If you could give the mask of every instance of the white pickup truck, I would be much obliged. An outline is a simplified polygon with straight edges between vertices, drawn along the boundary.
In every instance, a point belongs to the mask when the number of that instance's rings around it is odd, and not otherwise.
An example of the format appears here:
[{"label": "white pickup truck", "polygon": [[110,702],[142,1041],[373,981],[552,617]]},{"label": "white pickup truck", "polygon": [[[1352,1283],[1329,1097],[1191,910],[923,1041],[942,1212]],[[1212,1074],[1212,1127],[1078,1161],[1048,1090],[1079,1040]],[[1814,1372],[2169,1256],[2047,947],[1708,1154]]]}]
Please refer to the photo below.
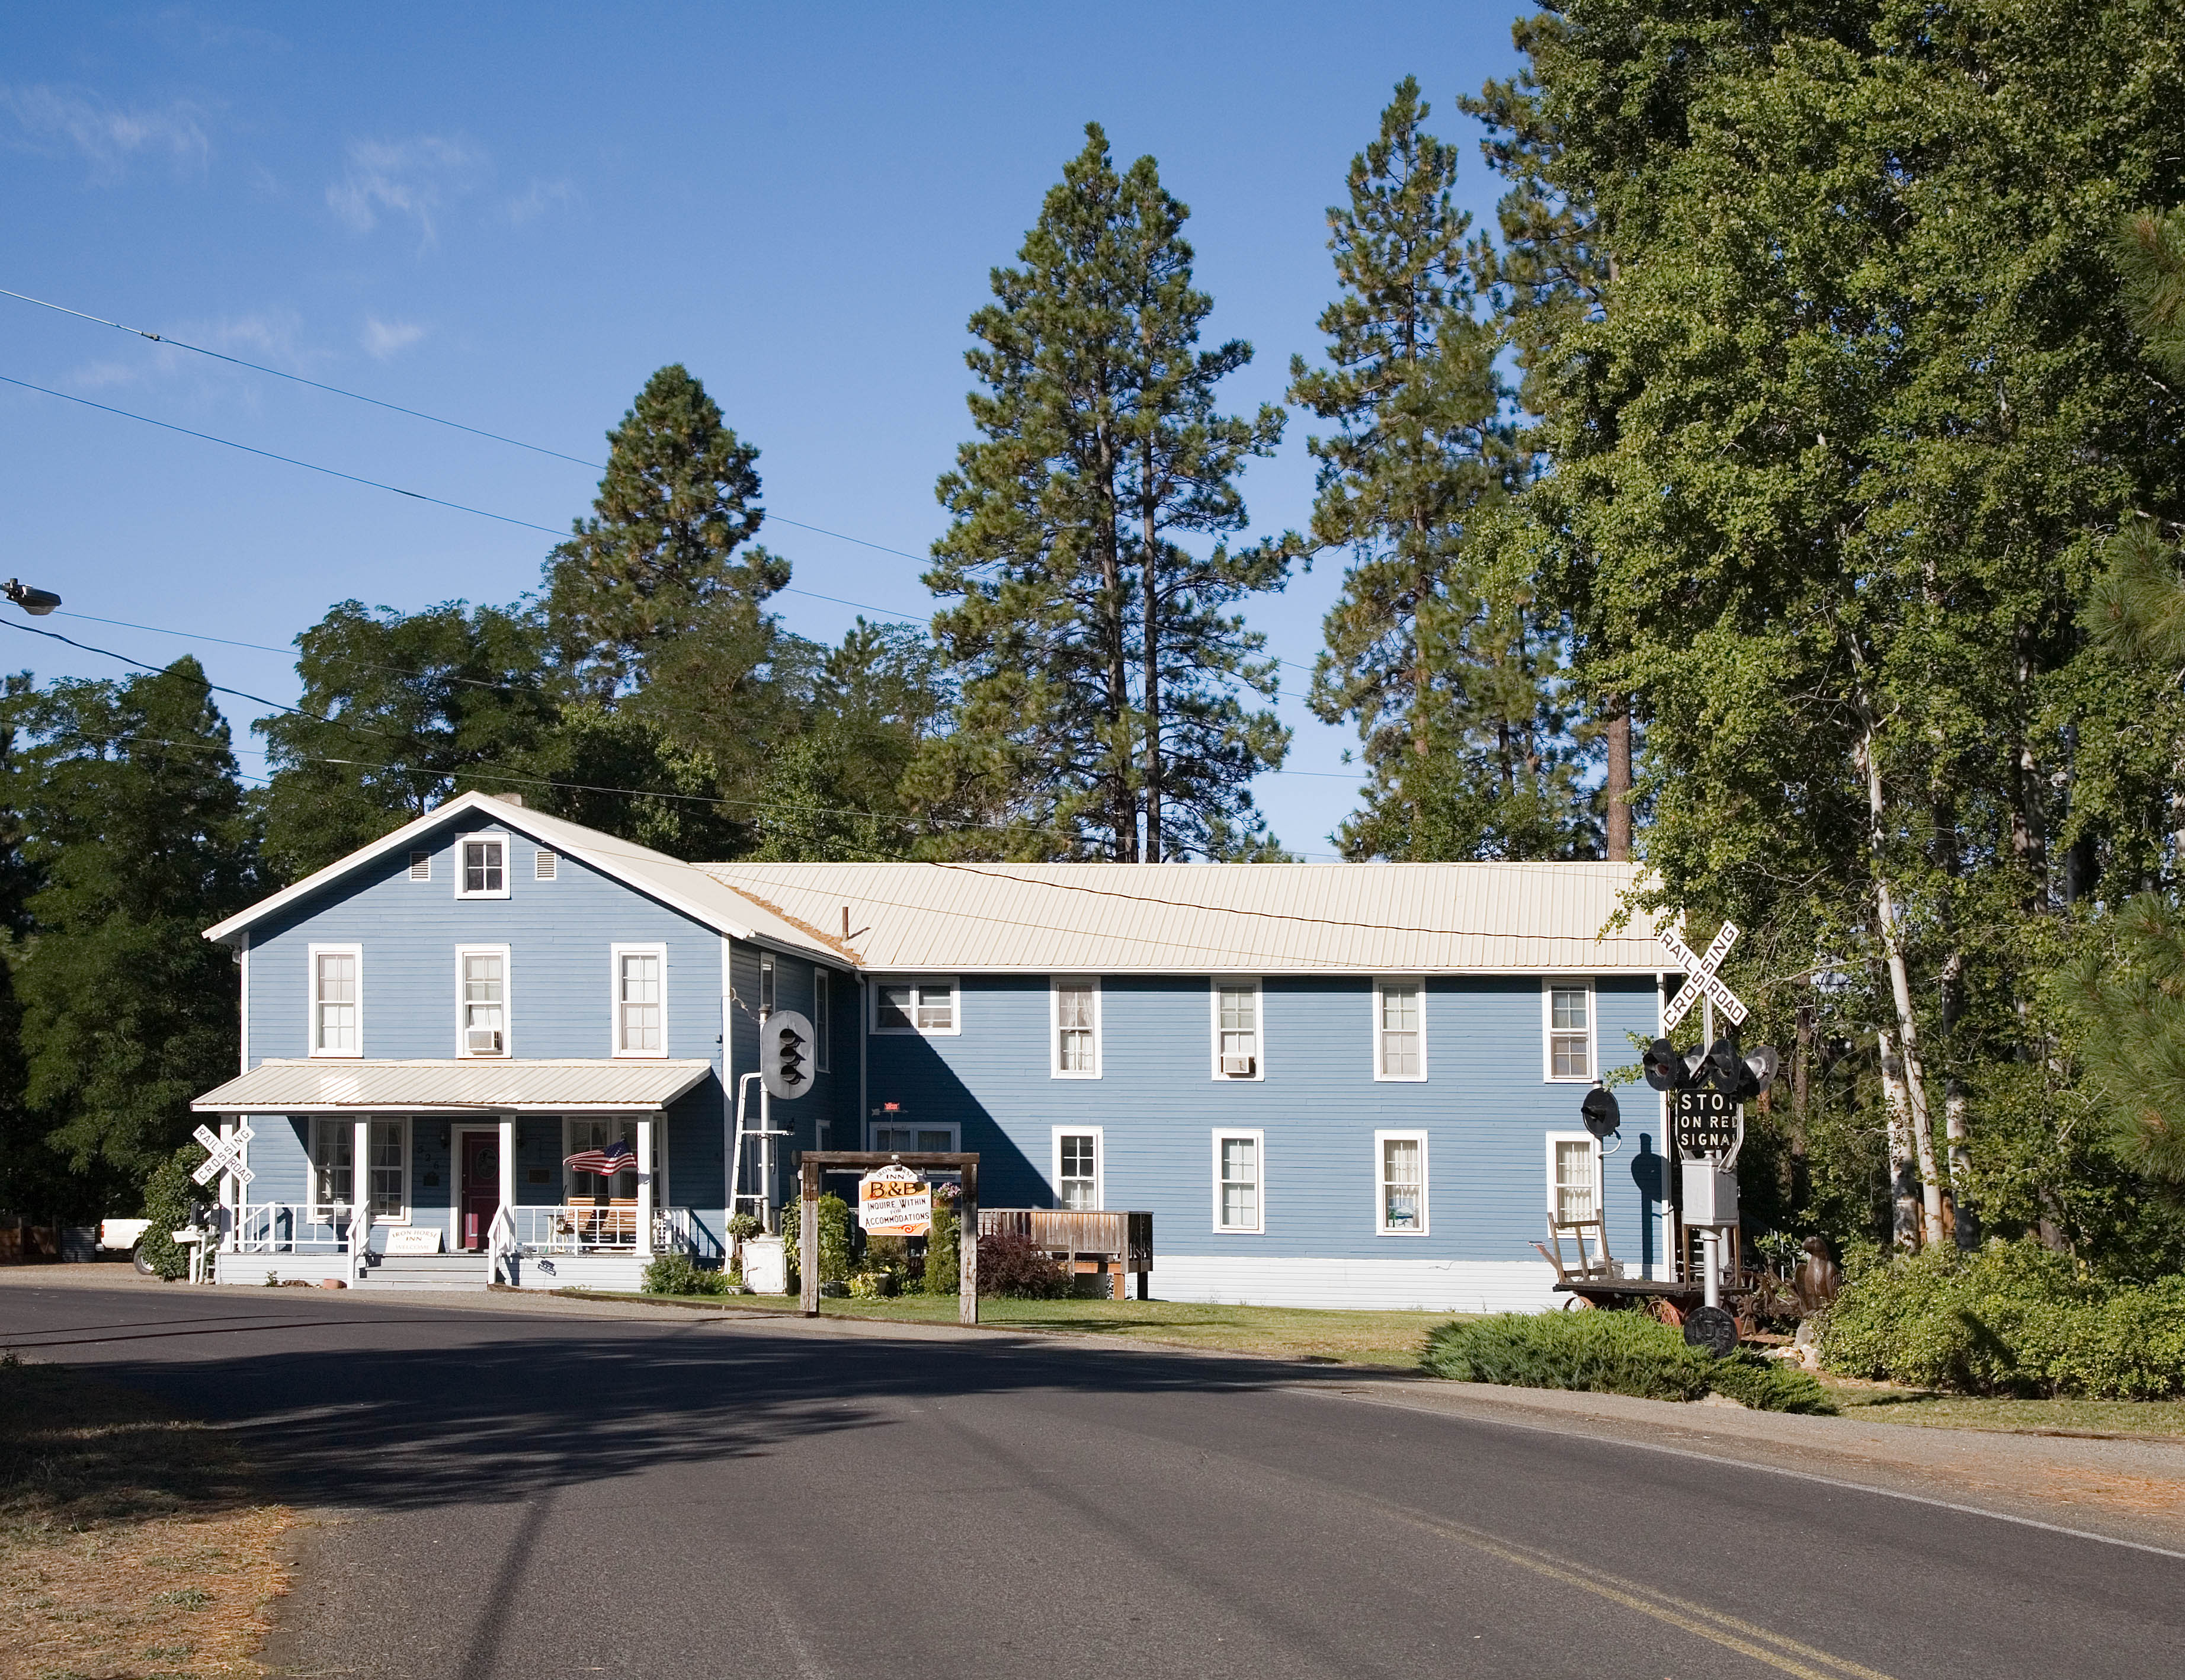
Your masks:
[{"label": "white pickup truck", "polygon": [[150,1221],[145,1219],[108,1218],[101,1222],[98,1245],[101,1251],[130,1253],[138,1272],[149,1275],[152,1270],[139,1245],[143,1236],[149,1228]]}]

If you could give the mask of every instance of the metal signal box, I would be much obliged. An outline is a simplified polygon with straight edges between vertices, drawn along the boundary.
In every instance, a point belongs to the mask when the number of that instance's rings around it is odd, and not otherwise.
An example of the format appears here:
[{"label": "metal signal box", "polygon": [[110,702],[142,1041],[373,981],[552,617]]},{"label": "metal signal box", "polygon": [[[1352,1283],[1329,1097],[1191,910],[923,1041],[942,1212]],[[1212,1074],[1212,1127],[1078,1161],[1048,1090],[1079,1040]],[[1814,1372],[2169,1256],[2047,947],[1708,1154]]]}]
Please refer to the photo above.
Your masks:
[{"label": "metal signal box", "polygon": [[1739,1224],[1739,1194],[1735,1173],[1709,1160],[1688,1160],[1682,1162],[1683,1222],[1689,1226],[1725,1227]]}]

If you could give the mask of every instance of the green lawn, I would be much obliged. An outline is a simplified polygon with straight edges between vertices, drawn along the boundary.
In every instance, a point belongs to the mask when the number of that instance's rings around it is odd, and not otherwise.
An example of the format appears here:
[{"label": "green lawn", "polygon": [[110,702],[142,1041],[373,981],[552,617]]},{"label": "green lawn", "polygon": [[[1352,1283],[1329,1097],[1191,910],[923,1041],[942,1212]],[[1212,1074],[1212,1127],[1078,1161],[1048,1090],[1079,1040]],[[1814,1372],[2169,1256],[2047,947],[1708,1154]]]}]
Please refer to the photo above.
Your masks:
[{"label": "green lawn", "polygon": [[[1110,1337],[1120,1342],[1169,1345],[1338,1364],[1410,1370],[1416,1369],[1428,1330],[1461,1315],[1444,1312],[1327,1310],[1089,1299],[1032,1301],[986,1298],[980,1300],[980,1322],[987,1326]],[[959,1304],[954,1297],[908,1296],[879,1299],[825,1298],[820,1303],[824,1316],[886,1321],[954,1324]],[[746,1310],[795,1311],[794,1297],[682,1298],[678,1303]]]},{"label": "green lawn", "polygon": [[2153,1401],[1986,1398],[1914,1389],[1823,1376],[1822,1383],[1844,1416],[1873,1421],[2016,1432],[2185,1437],[2185,1400]]}]

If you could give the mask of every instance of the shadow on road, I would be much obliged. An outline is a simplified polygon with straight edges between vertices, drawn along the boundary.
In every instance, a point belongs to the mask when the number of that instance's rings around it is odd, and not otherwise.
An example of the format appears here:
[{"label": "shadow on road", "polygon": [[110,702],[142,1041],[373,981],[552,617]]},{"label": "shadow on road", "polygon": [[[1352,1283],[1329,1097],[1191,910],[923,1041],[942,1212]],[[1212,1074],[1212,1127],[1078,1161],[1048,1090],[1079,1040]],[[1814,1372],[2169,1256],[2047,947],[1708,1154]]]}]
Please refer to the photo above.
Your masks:
[{"label": "shadow on road", "polygon": [[550,1333],[484,1333],[475,1320],[359,1325],[354,1346],[243,1351],[174,1361],[126,1357],[97,1365],[101,1376],[154,1391],[199,1416],[238,1430],[257,1460],[298,1499],[392,1510],[534,1497],[551,1489],[605,1481],[663,1465],[760,1454],[793,1437],[889,1426],[883,1404],[1042,1389],[1129,1393],[1263,1388],[1278,1382],[1372,1381],[1370,1376],[1203,1356],[1059,1347],[1031,1341],[897,1341],[570,1321]]}]

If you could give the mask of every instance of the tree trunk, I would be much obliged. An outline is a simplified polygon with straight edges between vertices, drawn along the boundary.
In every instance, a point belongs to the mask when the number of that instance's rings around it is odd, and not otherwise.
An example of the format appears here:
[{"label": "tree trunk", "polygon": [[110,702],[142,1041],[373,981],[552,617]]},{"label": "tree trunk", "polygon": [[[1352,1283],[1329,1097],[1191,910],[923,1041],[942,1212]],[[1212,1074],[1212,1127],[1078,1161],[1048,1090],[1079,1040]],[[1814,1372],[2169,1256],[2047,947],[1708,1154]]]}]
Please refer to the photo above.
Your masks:
[{"label": "tree trunk", "polygon": [[1932,1242],[1944,1241],[1942,1208],[1908,968],[1903,950],[1901,925],[1886,862],[1886,807],[1875,747],[1875,724],[1869,712],[1858,752],[1864,772],[1868,794],[1873,900],[1902,1048],[1901,1087],[1919,1174],[1923,1241]]},{"label": "tree trunk", "polygon": [[1629,862],[1631,855],[1632,834],[1632,770],[1630,717],[1628,697],[1615,695],[1609,698],[1607,723],[1606,811],[1606,855],[1610,862]]},{"label": "tree trunk", "polygon": [[1885,1029],[1878,1032],[1879,1060],[1884,1091],[1892,1216],[1891,1236],[1892,1247],[1903,1253],[1915,1253],[1920,1246],[1922,1203],[1913,1153],[1912,1134],[1903,1064],[1897,1054],[1893,1035]]},{"label": "tree trunk", "polygon": [[1115,861],[1130,862],[1137,860],[1137,809],[1128,783],[1129,746],[1124,740],[1127,670],[1120,550],[1120,513],[1114,486],[1117,467],[1113,441],[1104,429],[1096,447],[1104,512],[1098,542],[1104,599],[1103,636],[1108,671],[1107,717],[1110,730],[1109,759],[1115,765],[1109,805]]},{"label": "tree trunk", "polygon": [[1143,697],[1145,718],[1144,763],[1145,840],[1143,858],[1150,863],[1164,861],[1162,793],[1160,661],[1157,511],[1154,491],[1154,460],[1150,440],[1145,444],[1142,465],[1141,498],[1143,595]]}]

